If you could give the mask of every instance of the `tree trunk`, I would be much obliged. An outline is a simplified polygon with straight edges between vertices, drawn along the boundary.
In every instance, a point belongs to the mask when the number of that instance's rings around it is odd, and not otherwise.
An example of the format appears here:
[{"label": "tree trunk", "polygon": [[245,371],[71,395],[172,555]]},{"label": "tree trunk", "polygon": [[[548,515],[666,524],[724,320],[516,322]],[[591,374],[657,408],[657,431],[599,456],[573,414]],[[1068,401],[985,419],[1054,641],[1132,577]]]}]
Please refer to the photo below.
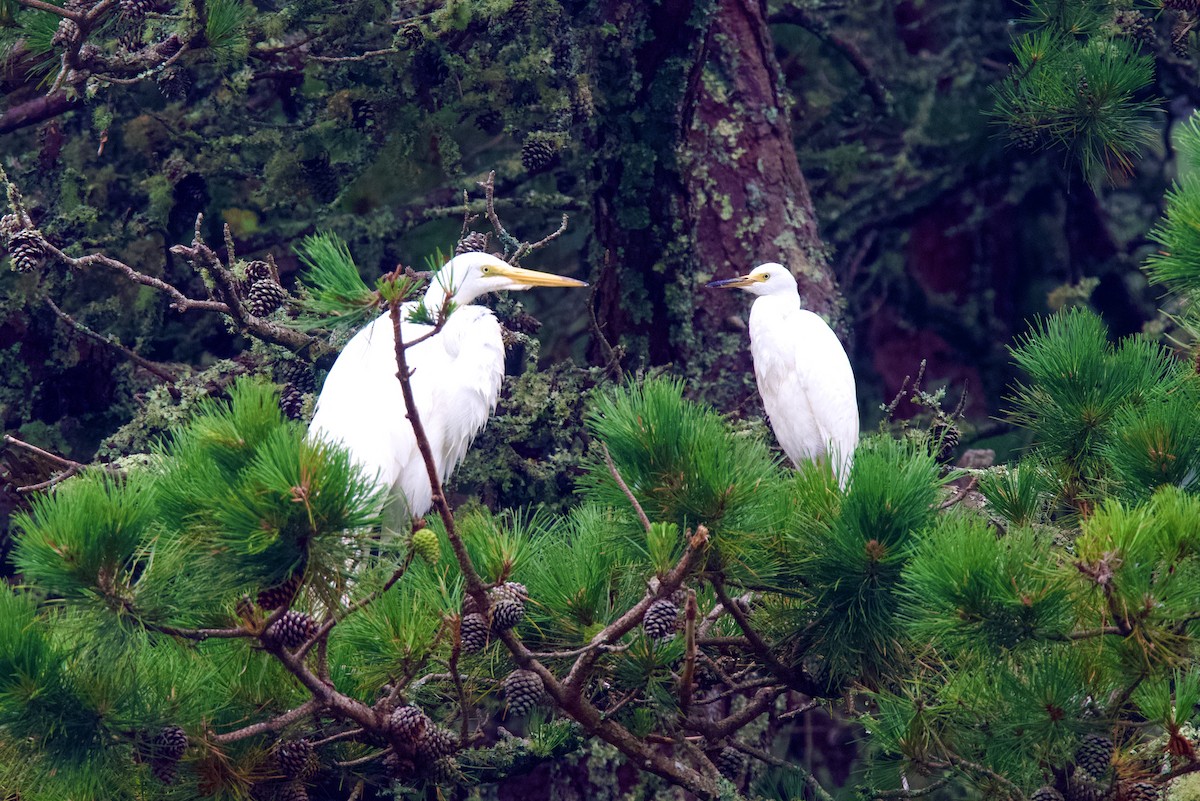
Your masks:
[{"label": "tree trunk", "polygon": [[820,243],[810,196],[798,166],[763,1],[752,0],[666,0],[658,4],[613,0],[602,4],[603,20],[621,33],[602,55],[598,87],[606,105],[597,135],[596,258],[601,266],[597,289],[597,320],[607,343],[623,345],[626,368],[672,363],[696,383],[699,395],[727,409],[749,399],[754,385],[743,320],[749,300],[740,293],[705,289],[707,279],[745,273],[761,262],[780,261],[796,274],[807,307],[827,315],[835,311],[838,293]]}]

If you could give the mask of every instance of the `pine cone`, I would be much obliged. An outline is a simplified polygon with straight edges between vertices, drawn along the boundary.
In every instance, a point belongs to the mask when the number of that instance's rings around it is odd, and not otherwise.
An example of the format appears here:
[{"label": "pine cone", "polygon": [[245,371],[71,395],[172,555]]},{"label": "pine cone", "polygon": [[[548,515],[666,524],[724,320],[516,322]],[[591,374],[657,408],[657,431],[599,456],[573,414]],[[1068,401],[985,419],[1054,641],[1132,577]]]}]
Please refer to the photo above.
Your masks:
[{"label": "pine cone", "polygon": [[1054,787],[1049,785],[1045,785],[1037,789],[1029,797],[1029,801],[1064,801],[1063,795]]},{"label": "pine cone", "polygon": [[293,384],[289,383],[283,387],[280,398],[280,408],[289,419],[298,420],[302,418],[305,392]]},{"label": "pine cone", "polygon": [[280,787],[276,793],[275,797],[275,801],[308,801],[309,797],[306,786],[299,780],[288,782]]},{"label": "pine cone", "polygon": [[477,614],[482,612],[475,598],[469,594],[464,594],[462,602],[462,614]]},{"label": "pine cone", "polygon": [[246,264],[244,271],[244,286],[248,288],[259,281],[273,278],[269,264],[265,261],[259,260],[255,260]]},{"label": "pine cone", "polygon": [[715,761],[716,766],[721,774],[732,781],[737,781],[741,776],[747,764],[747,759],[745,755],[736,749],[726,746],[720,751]]},{"label": "pine cone", "polygon": [[1149,45],[1153,44],[1156,37],[1153,22],[1147,15],[1135,10],[1118,10],[1114,18],[1114,24],[1122,36],[1128,37]]},{"label": "pine cone", "polygon": [[1176,10],[1191,11],[1200,11],[1200,0],[1162,0],[1162,4],[1163,8]]},{"label": "pine cone", "polygon": [[8,243],[13,268],[16,272],[27,273],[43,266],[45,253],[42,244],[41,236],[36,231],[28,229],[22,229],[11,236]]},{"label": "pine cone", "polygon": [[579,123],[586,122],[594,115],[595,107],[590,87],[585,83],[580,83],[571,94],[571,112],[574,122]]},{"label": "pine cone", "polygon": [[289,649],[293,649],[304,643],[316,633],[318,627],[314,619],[305,613],[294,611],[287,611],[271,626],[267,633],[271,638],[281,643]]},{"label": "pine cone", "polygon": [[118,5],[118,9],[120,16],[129,21],[137,22],[142,20],[150,11],[154,10],[154,2],[151,0],[119,0]]},{"label": "pine cone", "polygon": [[1153,782],[1141,781],[1136,782],[1131,782],[1121,785],[1120,793],[1118,797],[1125,801],[1157,801],[1161,795],[1158,785]]},{"label": "pine cone", "polygon": [[423,738],[426,732],[433,728],[433,724],[423,711],[414,706],[406,706],[395,709],[389,718],[388,727],[392,735],[411,742],[415,742]]},{"label": "pine cone", "polygon": [[56,30],[52,37],[51,44],[57,46],[64,46],[77,39],[79,35],[79,27],[73,20],[65,18],[59,22]]},{"label": "pine cone", "polygon": [[507,703],[509,713],[515,715],[523,715],[527,713],[542,700],[545,694],[544,685],[539,675],[533,671],[523,670],[515,670],[506,677],[503,682],[503,690]]},{"label": "pine cone", "polygon": [[416,741],[416,754],[423,759],[434,760],[438,758],[452,754],[457,748],[457,741],[454,735],[447,729],[441,726],[431,725],[426,728],[424,735]]},{"label": "pine cone", "polygon": [[488,234],[474,231],[466,234],[458,243],[455,250],[456,255],[468,252],[486,252],[488,244]]},{"label": "pine cone", "polygon": [[679,607],[673,601],[666,599],[661,599],[652,603],[643,615],[643,625],[646,635],[652,639],[659,640],[669,639],[674,636],[679,611]]},{"label": "pine cone", "polygon": [[552,165],[558,157],[558,147],[554,141],[539,132],[535,132],[526,139],[522,146],[521,156],[522,164],[529,173],[537,173]]},{"label": "pine cone", "polygon": [[1172,22],[1170,33],[1171,39],[1171,49],[1174,54],[1182,58],[1190,57],[1190,35],[1197,23],[1197,19],[1194,13],[1189,10],[1177,12]]},{"label": "pine cone", "polygon": [[1109,738],[1096,734],[1087,734],[1074,754],[1074,761],[1077,768],[1084,771],[1092,777],[1099,780],[1107,776],[1111,762],[1114,746],[1113,742]]},{"label": "pine cone", "polygon": [[10,238],[23,229],[23,225],[19,217],[15,214],[10,213],[0,217],[0,241],[7,242]]},{"label": "pine cone", "polygon": [[304,160],[300,162],[303,178],[314,198],[321,203],[331,203],[337,196],[340,188],[336,169],[331,164],[328,154],[322,153],[316,157]]},{"label": "pine cone", "polygon": [[508,582],[489,591],[491,622],[492,631],[498,632],[510,629],[517,625],[523,618],[525,614],[524,600],[526,596],[526,591],[524,586],[515,582]]},{"label": "pine cone", "polygon": [[191,72],[187,69],[176,66],[166,69],[159,73],[157,80],[160,93],[168,100],[187,100],[194,85],[194,78]]},{"label": "pine cone", "polygon": [[486,618],[477,612],[463,615],[460,626],[460,638],[462,649],[465,653],[476,653],[482,651],[487,645],[489,638],[489,631]]},{"label": "pine cone", "polygon": [[178,775],[178,762],[174,760],[153,759],[150,763],[151,767],[151,773],[155,779],[163,784],[170,785],[174,783]]},{"label": "pine cone", "polygon": [[1100,784],[1086,772],[1081,770],[1075,770],[1067,782],[1065,795],[1065,801],[1100,801],[1104,794]]},{"label": "pine cone", "polygon": [[183,756],[188,744],[188,738],[185,732],[181,727],[174,725],[164,727],[156,734],[153,745],[153,758],[173,761],[177,761]]},{"label": "pine cone", "polygon": [[415,50],[410,65],[410,73],[417,87],[431,88],[441,85],[449,76],[449,70],[440,47],[432,42],[427,42]]},{"label": "pine cone", "polygon": [[272,587],[263,590],[258,593],[257,600],[260,607],[267,610],[273,610],[290,604],[302,583],[304,570],[300,567],[281,583]]},{"label": "pine cone", "polygon": [[432,761],[428,771],[430,780],[439,785],[449,785],[461,783],[464,779],[463,775],[455,758],[451,756],[443,756]]},{"label": "pine cone", "polygon": [[304,739],[282,741],[276,748],[276,759],[280,770],[284,776],[290,779],[302,779],[312,775],[316,769],[316,762],[311,741]]},{"label": "pine cone", "polygon": [[928,430],[928,440],[931,453],[940,464],[950,464],[961,439],[961,432],[951,417],[940,415],[932,422]]},{"label": "pine cone", "polygon": [[412,533],[411,546],[414,553],[430,565],[436,565],[440,559],[441,554],[440,543],[436,533],[431,528],[422,528]]},{"label": "pine cone", "polygon": [[300,359],[293,359],[285,362],[280,362],[278,367],[279,383],[284,384],[292,384],[302,392],[312,392],[316,390],[317,383],[313,376],[312,365]]},{"label": "pine cone", "polygon": [[400,35],[407,49],[414,49],[424,44],[426,37],[424,32],[419,23],[408,23],[401,28]]},{"label": "pine cone", "polygon": [[523,30],[529,27],[533,12],[532,5],[532,0],[513,0],[512,4],[506,17],[506,21],[516,28]]},{"label": "pine cone", "polygon": [[265,317],[281,307],[287,296],[286,290],[272,279],[268,278],[255,282],[247,294],[247,306],[256,317]]}]

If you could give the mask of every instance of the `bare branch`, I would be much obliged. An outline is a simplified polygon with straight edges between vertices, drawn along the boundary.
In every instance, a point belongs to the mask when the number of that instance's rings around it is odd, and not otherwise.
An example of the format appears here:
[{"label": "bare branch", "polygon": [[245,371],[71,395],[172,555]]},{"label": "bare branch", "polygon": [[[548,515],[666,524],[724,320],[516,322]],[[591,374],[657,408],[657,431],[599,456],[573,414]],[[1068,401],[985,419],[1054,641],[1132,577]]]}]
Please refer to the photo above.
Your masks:
[{"label": "bare branch", "polygon": [[620,474],[612,459],[606,444],[602,442],[601,446],[605,460],[611,474],[618,485],[630,502],[635,511],[647,534],[651,533],[651,524],[642,507]]},{"label": "bare branch", "polygon": [[369,59],[382,56],[397,54],[401,52],[397,47],[387,48],[369,51],[353,56],[326,56],[312,55],[308,56],[309,60],[321,63],[355,63],[367,61]]},{"label": "bare branch", "polygon": [[112,348],[136,364],[162,380],[167,385],[167,389],[174,400],[179,400],[182,395],[175,384],[177,377],[164,366],[143,357],[135,351],[125,346],[111,336],[106,336],[99,333],[79,322],[56,305],[52,299],[47,296],[44,300],[47,306],[62,320],[87,337]]},{"label": "bare branch", "polygon": [[10,445],[17,447],[51,461],[63,468],[68,469],[80,470],[86,467],[85,464],[51,453],[29,443],[27,443],[11,435],[5,434],[3,438],[4,443]]},{"label": "bare branch", "polygon": [[562,216],[560,225],[558,229],[534,243],[521,243],[511,257],[513,263],[519,262],[524,257],[546,246],[563,235],[566,231],[568,227],[568,216],[564,213]]},{"label": "bare branch", "polygon": [[735,749],[767,764],[801,774],[805,783],[817,798],[821,801],[833,801],[831,794],[821,786],[812,773],[804,768],[799,763],[786,761],[759,749],[738,741],[730,740],[729,745]]}]

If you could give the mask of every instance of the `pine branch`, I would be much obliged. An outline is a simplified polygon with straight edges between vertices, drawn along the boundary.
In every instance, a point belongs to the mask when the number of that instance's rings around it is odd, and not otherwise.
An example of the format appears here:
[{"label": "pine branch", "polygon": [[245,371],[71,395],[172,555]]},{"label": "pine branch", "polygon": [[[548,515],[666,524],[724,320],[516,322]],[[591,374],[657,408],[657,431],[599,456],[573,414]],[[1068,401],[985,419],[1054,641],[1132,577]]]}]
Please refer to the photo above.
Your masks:
[{"label": "pine branch", "polygon": [[752,650],[755,654],[773,674],[791,688],[810,696],[823,696],[828,692],[827,688],[821,686],[800,671],[794,670],[780,662],[769,646],[752,626],[744,611],[729,596],[720,574],[714,574],[708,578],[720,602],[737,623],[749,641]]},{"label": "pine branch", "polygon": [[[223,744],[235,742],[268,733],[281,731],[296,722],[319,710],[320,706],[317,701],[313,699],[272,719],[255,723],[233,731],[222,734],[212,734],[209,738],[212,743]],[[334,738],[327,738],[319,743],[332,742]],[[354,732],[361,733],[363,729],[353,729]]]}]

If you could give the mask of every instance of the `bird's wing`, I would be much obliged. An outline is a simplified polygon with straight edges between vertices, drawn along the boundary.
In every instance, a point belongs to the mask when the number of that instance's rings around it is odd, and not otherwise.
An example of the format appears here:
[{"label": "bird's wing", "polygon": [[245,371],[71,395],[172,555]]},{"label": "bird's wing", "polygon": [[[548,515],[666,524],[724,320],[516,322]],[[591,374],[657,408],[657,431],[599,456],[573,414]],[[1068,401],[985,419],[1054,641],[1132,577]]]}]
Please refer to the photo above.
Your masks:
[{"label": "bird's wing", "polygon": [[798,309],[793,312],[760,318],[752,328],[752,347],[756,376],[764,406],[780,444],[794,463],[818,457],[833,449],[837,452],[837,466],[847,465],[858,440],[858,412],[854,378],[848,358],[835,333],[816,314]]},{"label": "bird's wing", "polygon": [[[345,446],[359,465],[382,484],[392,488],[402,469],[417,453],[415,438],[405,414],[404,400],[396,374],[395,339],[390,317],[386,313],[362,329],[347,343],[325,379],[310,427],[310,435],[327,439]],[[412,386],[418,409],[430,408],[431,385],[414,379]],[[410,341],[428,331],[430,327],[407,322],[402,324],[403,337]],[[408,355],[411,362],[428,343],[412,348]]]},{"label": "bird's wing", "polygon": [[504,349],[500,326],[493,313],[484,307],[468,305],[460,308],[452,315],[440,335],[448,361],[442,368],[434,389],[434,403],[439,411],[441,428],[442,479],[446,478],[463,458],[475,436],[482,430],[496,405],[504,374]]},{"label": "bird's wing", "polygon": [[818,315],[806,310],[801,310],[797,324],[799,345],[794,353],[798,370],[805,378],[808,402],[813,408],[815,421],[822,440],[834,449],[837,465],[848,465],[858,442],[860,431],[855,378],[848,356],[836,334]]}]

